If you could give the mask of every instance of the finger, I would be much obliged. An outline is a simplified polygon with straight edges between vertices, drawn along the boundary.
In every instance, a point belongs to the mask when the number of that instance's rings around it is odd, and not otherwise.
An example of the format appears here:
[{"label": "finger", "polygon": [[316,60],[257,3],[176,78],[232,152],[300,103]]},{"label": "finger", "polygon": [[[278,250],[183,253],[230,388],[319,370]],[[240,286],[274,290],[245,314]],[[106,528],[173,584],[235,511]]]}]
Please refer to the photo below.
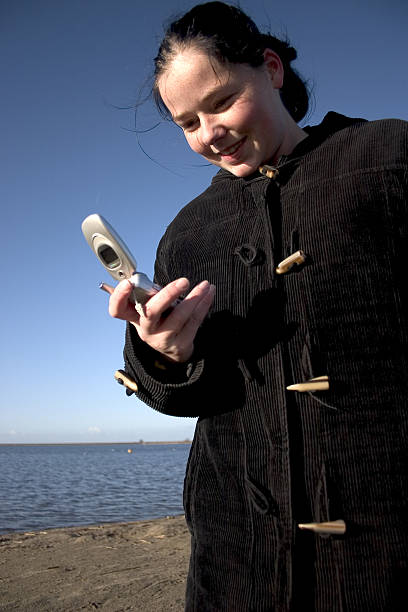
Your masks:
[{"label": "finger", "polygon": [[180,334],[187,338],[194,338],[198,329],[201,325],[206,317],[214,301],[215,289],[215,285],[209,285],[207,291],[201,294],[199,298],[195,300],[193,309],[189,317],[186,321]]},{"label": "finger", "polygon": [[165,286],[146,303],[144,307],[144,313],[141,318],[146,319],[145,326],[146,330],[153,330],[158,324],[162,323],[162,316],[177,300],[183,294],[189,289],[189,281],[185,278],[179,278]]},{"label": "finger", "polygon": [[164,329],[167,323],[170,328],[182,330],[182,328],[190,317],[200,301],[207,295],[211,288],[211,284],[206,280],[195,286],[192,290],[173,310],[167,317],[163,326]]},{"label": "finger", "polygon": [[[202,282],[199,295],[195,294],[191,299],[189,293],[189,308],[194,307],[187,319],[183,316],[178,322],[168,329],[168,333],[166,341],[167,345],[166,353],[167,357],[173,360],[182,362],[188,360],[194,352],[194,342],[197,331],[205,318],[213,302],[215,291],[215,286],[203,283]],[[160,329],[166,334],[165,327],[167,323],[167,318]],[[178,330],[174,327],[179,324]]]},{"label": "finger", "polygon": [[112,317],[118,318],[130,321],[134,321],[138,320],[139,316],[134,308],[134,304],[130,301],[130,297],[132,290],[132,286],[127,279],[117,285],[110,297],[109,304],[109,312]]},{"label": "finger", "polygon": [[99,288],[104,291],[111,295],[114,291],[114,287],[111,286],[106,283],[102,282],[99,284]]},{"label": "finger", "polygon": [[169,338],[177,338],[177,342],[183,345],[192,344],[198,328],[202,323],[212,305],[215,291],[215,287],[207,282],[209,281],[203,281],[192,290],[181,303],[176,306],[166,318],[161,320],[160,331],[165,334],[169,334]]}]

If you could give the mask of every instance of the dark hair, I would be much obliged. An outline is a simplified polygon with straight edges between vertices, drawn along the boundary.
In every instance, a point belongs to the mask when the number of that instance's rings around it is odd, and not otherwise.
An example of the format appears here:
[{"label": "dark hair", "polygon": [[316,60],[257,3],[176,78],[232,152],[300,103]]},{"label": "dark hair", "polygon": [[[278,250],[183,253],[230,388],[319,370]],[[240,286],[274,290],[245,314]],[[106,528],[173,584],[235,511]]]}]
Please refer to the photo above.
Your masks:
[{"label": "dark hair", "polygon": [[306,85],[299,75],[289,64],[298,57],[296,50],[286,41],[281,40],[268,33],[263,35],[252,20],[240,8],[217,1],[197,5],[182,17],[171,24],[166,31],[155,60],[155,79],[153,89],[153,97],[158,108],[163,115],[168,115],[168,111],[160,95],[158,87],[158,79],[169,63],[179,51],[193,45],[205,51],[222,63],[246,63],[253,67],[260,67],[264,61],[263,53],[266,48],[270,48],[280,56],[284,69],[284,82],[280,91],[282,102],[296,123],[305,117],[309,106],[309,93]]}]

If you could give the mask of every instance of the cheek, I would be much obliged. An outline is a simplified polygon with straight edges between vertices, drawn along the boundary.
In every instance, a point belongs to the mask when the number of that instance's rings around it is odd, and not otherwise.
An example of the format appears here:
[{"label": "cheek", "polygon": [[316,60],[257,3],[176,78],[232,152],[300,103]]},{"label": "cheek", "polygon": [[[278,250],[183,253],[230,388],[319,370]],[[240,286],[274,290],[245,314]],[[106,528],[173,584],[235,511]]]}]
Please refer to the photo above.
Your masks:
[{"label": "cheek", "polygon": [[231,114],[229,118],[229,127],[234,130],[240,133],[246,133],[254,131],[259,121],[259,110],[254,104],[250,103],[246,103],[239,106],[238,108],[234,109],[234,113]]},{"label": "cheek", "polygon": [[198,133],[188,134],[190,133],[185,133],[185,137],[188,145],[194,152],[206,157],[211,156],[211,149],[200,142],[199,139]]},{"label": "cheek", "polygon": [[193,151],[197,153],[202,154],[202,149],[204,148],[200,144],[198,140],[197,135],[186,133],[184,133],[188,145]]}]

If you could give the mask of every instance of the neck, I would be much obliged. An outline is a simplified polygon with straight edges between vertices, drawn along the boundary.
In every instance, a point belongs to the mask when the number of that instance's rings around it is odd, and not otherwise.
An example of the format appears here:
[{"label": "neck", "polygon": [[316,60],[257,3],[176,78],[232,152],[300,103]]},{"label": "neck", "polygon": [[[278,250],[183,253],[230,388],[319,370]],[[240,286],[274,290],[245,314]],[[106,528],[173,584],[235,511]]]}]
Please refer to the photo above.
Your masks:
[{"label": "neck", "polygon": [[290,118],[283,142],[277,156],[274,160],[276,162],[279,157],[283,155],[290,155],[299,143],[306,139],[308,136],[307,132],[306,132],[297,125],[292,118]]}]

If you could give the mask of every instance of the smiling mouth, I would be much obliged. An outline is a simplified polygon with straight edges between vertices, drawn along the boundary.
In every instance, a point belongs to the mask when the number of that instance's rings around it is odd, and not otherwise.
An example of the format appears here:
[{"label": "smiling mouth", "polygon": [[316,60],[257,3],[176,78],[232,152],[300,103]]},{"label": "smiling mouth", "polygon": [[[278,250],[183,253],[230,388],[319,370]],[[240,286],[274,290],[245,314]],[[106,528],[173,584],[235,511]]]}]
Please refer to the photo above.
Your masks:
[{"label": "smiling mouth", "polygon": [[220,157],[230,157],[234,155],[238,150],[241,146],[245,140],[245,138],[244,138],[239,141],[233,145],[219,152]]}]

